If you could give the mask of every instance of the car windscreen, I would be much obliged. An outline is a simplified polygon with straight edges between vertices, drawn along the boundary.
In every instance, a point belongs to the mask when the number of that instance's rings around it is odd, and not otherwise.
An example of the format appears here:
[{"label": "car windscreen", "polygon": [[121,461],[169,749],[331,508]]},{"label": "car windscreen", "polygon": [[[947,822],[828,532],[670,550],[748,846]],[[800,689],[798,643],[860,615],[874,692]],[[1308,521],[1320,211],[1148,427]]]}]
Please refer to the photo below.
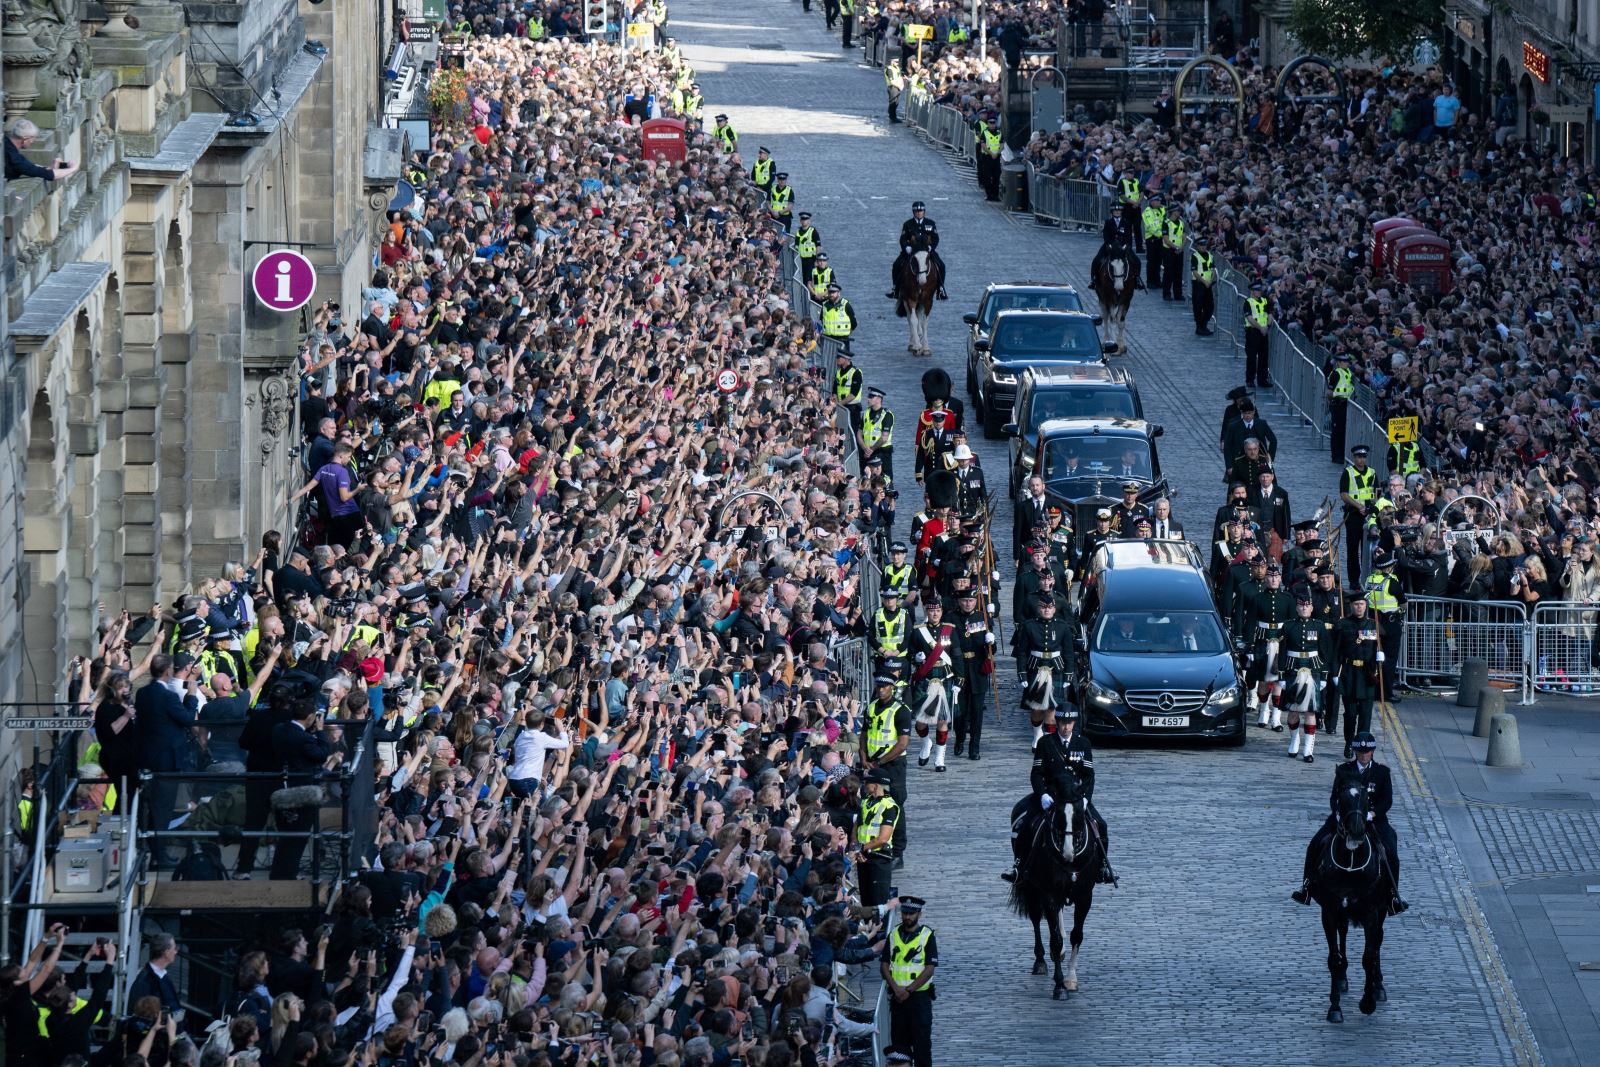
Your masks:
[{"label": "car windscreen", "polygon": [[1029,415],[1029,427],[1036,427],[1048,420],[1062,418],[1137,418],[1132,391],[1125,386],[1107,385],[1102,387],[1076,387],[1068,389],[1041,389],[1035,392]]},{"label": "car windscreen", "polygon": [[1018,309],[1037,310],[1082,310],[1082,303],[1079,295],[1074,289],[1055,289],[1041,292],[993,292],[985,304],[980,326],[985,330],[991,327],[999,311]]},{"label": "car windscreen", "polygon": [[1104,435],[1084,435],[1054,438],[1046,442],[1040,474],[1047,482],[1071,479],[1104,478],[1131,478],[1148,481],[1153,479],[1150,444],[1142,438]]},{"label": "car windscreen", "polygon": [[1096,622],[1093,646],[1095,651],[1120,654],[1213,655],[1225,652],[1228,646],[1212,614],[1198,611],[1161,611],[1157,612],[1104,612]]},{"label": "car windscreen", "polygon": [[1075,316],[1046,316],[1032,316],[1019,320],[1000,320],[992,345],[996,358],[1007,360],[1024,360],[1030,358],[1099,361],[1102,352],[1096,329],[1091,320]]}]

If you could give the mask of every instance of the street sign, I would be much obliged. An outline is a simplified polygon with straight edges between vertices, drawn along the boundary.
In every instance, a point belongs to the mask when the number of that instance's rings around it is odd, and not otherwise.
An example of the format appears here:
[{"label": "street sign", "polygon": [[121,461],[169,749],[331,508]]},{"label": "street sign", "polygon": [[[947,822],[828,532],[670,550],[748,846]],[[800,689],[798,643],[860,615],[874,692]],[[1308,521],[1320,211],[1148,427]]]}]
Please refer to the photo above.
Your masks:
[{"label": "street sign", "polygon": [[93,728],[93,716],[41,716],[39,717],[6,717],[1,724],[6,730],[79,730]]},{"label": "street sign", "polygon": [[1419,418],[1415,416],[1392,418],[1388,420],[1387,427],[1388,441],[1392,444],[1409,442],[1417,439],[1419,428]]},{"label": "street sign", "polygon": [[930,24],[907,24],[905,28],[905,36],[908,41],[931,41],[934,36],[934,27]]},{"label": "street sign", "polygon": [[725,369],[719,373],[716,380],[717,388],[722,392],[726,394],[735,392],[739,388],[741,383],[738,373],[732,369]]},{"label": "street sign", "polygon": [[628,24],[627,29],[627,36],[631,39],[648,39],[653,37],[655,27],[652,23],[635,21]]},{"label": "street sign", "polygon": [[288,312],[301,308],[310,300],[315,291],[317,280],[315,268],[303,254],[290,250],[276,250],[261,258],[252,275],[252,290],[257,300],[272,311]]}]

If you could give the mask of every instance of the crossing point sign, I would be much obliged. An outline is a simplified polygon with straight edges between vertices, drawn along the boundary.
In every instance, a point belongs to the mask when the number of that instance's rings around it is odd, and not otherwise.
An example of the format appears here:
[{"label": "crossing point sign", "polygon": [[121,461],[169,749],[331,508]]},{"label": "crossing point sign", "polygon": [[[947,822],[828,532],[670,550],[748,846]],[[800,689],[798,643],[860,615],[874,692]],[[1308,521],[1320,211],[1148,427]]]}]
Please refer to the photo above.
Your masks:
[{"label": "crossing point sign", "polygon": [[907,24],[905,28],[906,39],[910,41],[932,41],[934,34],[934,27],[929,24]]},{"label": "crossing point sign", "polygon": [[1419,428],[1419,419],[1416,415],[1411,417],[1392,418],[1387,421],[1387,434],[1389,443],[1393,444],[1409,442],[1417,439]]}]

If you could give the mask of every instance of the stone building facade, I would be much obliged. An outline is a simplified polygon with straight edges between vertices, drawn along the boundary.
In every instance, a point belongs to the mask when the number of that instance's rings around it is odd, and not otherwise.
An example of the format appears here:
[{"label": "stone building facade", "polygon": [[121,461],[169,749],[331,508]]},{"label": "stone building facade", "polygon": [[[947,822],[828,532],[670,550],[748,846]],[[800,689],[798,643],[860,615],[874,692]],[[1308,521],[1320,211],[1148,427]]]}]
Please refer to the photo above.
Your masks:
[{"label": "stone building facade", "polygon": [[385,7],[379,0],[239,0],[229,3],[56,0],[5,0],[0,58],[6,121],[29,118],[42,132],[26,154],[37,164],[63,158],[81,167],[64,181],[25,178],[5,183],[0,397],[0,704],[63,699],[65,667],[72,656],[92,652],[97,613],[167,604],[197,577],[215,575],[221,562],[251,557],[263,531],[287,523],[286,489],[298,478],[294,362],[303,328],[301,315],[272,315],[255,308],[247,291],[249,268],[272,247],[300,247],[319,267],[319,295],[357,307],[387,197],[381,173],[367,177],[360,164],[378,115]]}]

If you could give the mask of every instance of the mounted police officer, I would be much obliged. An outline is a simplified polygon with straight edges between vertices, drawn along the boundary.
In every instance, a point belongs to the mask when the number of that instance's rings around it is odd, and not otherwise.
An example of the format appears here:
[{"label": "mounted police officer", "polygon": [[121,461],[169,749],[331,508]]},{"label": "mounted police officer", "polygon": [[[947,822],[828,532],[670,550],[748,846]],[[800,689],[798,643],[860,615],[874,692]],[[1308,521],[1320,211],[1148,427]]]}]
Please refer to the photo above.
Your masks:
[{"label": "mounted police officer", "polygon": [[[918,200],[911,205],[912,216],[903,223],[899,238],[900,255],[908,256],[919,250],[927,250],[930,260],[939,264],[944,271],[944,276],[948,281],[948,271],[938,253],[939,235],[936,222],[927,216],[924,201]],[[895,298],[893,269],[891,271],[891,290],[884,295],[890,298]],[[942,285],[937,295],[939,299],[947,299],[946,289]]]},{"label": "mounted police officer", "polygon": [[[887,794],[893,780],[883,771],[868,771],[863,779],[861,806],[856,827],[856,839],[860,876],[860,893],[863,906],[875,906],[888,903],[894,866],[893,839],[903,821],[903,813],[898,802]],[[892,690],[892,678],[886,688]]]},{"label": "mounted police officer", "polygon": [[1109,883],[1115,880],[1109,861],[1109,843],[1106,824],[1092,803],[1095,777],[1092,749],[1087,739],[1075,730],[1081,714],[1075,706],[1067,705],[1057,710],[1050,729],[1035,741],[1030,776],[1031,793],[1016,804],[1012,812],[1014,867],[1002,875],[1004,881],[1015,882],[1021,862],[1032,842],[1038,818],[1057,804],[1069,806],[1074,811],[1074,819],[1088,817],[1106,850],[1106,858],[1099,876],[1099,882]]},{"label": "mounted police officer", "polygon": [[[861,745],[862,766],[865,770],[886,775],[889,795],[903,808],[906,796],[906,754],[913,717],[909,708],[896,694],[896,681],[891,675],[880,673],[875,679],[876,696],[867,706]],[[896,867],[903,865],[906,831],[904,820],[900,819],[894,828],[892,848]]]},{"label": "mounted police officer", "polygon": [[979,606],[979,596],[976,590],[958,585],[954,595],[956,610],[950,619],[960,637],[961,649],[957,672],[960,684],[957,714],[955,718],[955,755],[959,757],[965,748],[968,759],[975,761],[980,758],[980,745],[984,712],[988,701],[996,637]]},{"label": "mounted police officer", "polygon": [[1244,632],[1250,647],[1250,659],[1247,680],[1253,687],[1256,704],[1259,708],[1258,727],[1270,726],[1274,732],[1283,732],[1281,703],[1274,699],[1274,690],[1281,676],[1281,643],[1285,626],[1295,613],[1293,597],[1282,586],[1282,572],[1278,564],[1268,562],[1265,571],[1264,587],[1248,602]]},{"label": "mounted police officer", "polygon": [[1375,760],[1376,740],[1370,732],[1363,730],[1353,740],[1354,758],[1338,767],[1334,777],[1328,818],[1307,848],[1304,865],[1302,886],[1290,895],[1297,903],[1310,904],[1309,885],[1313,869],[1322,851],[1327,849],[1339,831],[1337,819],[1337,804],[1340,791],[1353,781],[1364,787],[1368,795],[1368,821],[1382,843],[1384,864],[1392,892],[1389,915],[1402,914],[1410,906],[1399,894],[1400,868],[1396,835],[1387,817],[1393,802],[1392,777],[1389,768]]}]

